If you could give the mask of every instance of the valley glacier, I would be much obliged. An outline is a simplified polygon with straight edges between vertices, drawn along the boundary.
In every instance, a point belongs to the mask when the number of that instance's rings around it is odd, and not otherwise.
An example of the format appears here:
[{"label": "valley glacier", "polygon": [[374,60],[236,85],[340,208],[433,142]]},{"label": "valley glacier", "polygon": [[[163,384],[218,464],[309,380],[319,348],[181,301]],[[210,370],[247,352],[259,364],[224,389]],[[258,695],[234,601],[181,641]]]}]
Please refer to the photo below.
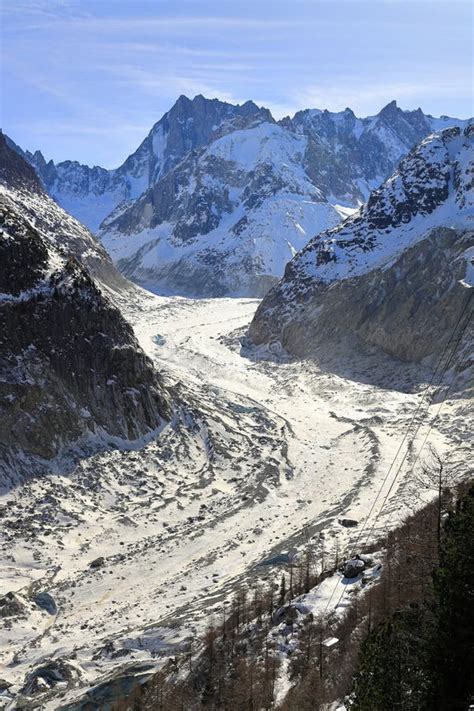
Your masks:
[{"label": "valley glacier", "polygon": [[[227,600],[240,586],[281,575],[279,566],[261,565],[279,554],[296,551],[322,533],[327,556],[347,549],[356,534],[337,523],[341,516],[364,520],[417,408],[430,373],[420,365],[404,364],[373,352],[364,361],[349,352],[336,354],[337,370],[309,361],[294,362],[276,347],[249,347],[244,335],[260,302],[256,299],[194,299],[155,296],[138,288],[117,298],[140,343],[162,374],[164,382],[178,399],[186,383],[186,395],[159,437],[84,457],[78,464],[64,456],[51,461],[46,477],[12,482],[0,493],[0,567],[0,596],[14,589],[22,613],[0,631],[0,674],[13,685],[9,692],[19,694],[29,671],[50,658],[67,660],[77,671],[78,685],[62,692],[58,685],[44,709],[72,703],[91,686],[140,662],[160,665],[186,641],[202,632],[212,615],[220,615]],[[410,467],[429,429],[430,442],[440,451],[468,461],[469,400],[448,398],[431,406],[374,534],[398,525],[410,506]],[[47,612],[31,602],[32,595],[47,591],[57,607]],[[89,564],[103,556],[103,565]]]}]

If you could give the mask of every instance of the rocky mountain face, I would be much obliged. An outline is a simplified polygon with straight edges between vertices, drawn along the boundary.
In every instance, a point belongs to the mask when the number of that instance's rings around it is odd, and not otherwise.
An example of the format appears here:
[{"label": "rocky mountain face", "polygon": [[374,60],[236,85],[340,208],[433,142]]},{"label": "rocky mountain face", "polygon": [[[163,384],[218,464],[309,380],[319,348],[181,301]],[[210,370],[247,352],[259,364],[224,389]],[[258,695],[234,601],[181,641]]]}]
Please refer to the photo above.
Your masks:
[{"label": "rocky mountain face", "polygon": [[371,191],[385,179],[411,147],[434,130],[453,125],[464,126],[465,122],[445,117],[436,119],[420,111],[403,111],[392,101],[376,116],[360,119],[349,109],[339,113],[315,110],[306,110],[276,123],[269,112],[249,102],[239,107],[198,96],[191,100],[181,96],[171,110],[156,124],[134,154],[116,171],[92,168],[68,161],[55,166],[38,153],[25,155],[38,172],[47,190],[63,207],[94,229],[101,223],[99,235],[123,274],[155,291],[200,296],[240,295],[261,297],[282,274],[286,263],[318,232],[334,226],[366,200]]},{"label": "rocky mountain face", "polygon": [[61,206],[94,232],[106,216],[118,205],[138,197],[181,160],[186,153],[211,141],[216,135],[251,124],[254,120],[271,119],[270,113],[249,101],[239,107],[216,100],[208,100],[199,95],[193,101],[182,95],[174,105],[154,126],[135,152],[117,169],[107,170],[98,166],[90,167],[74,161],[66,161],[56,164],[51,160],[47,162],[39,150],[34,153],[19,151],[34,166],[46,190]]},{"label": "rocky mountain face", "polygon": [[[151,363],[139,347],[131,328],[95,282],[86,263],[96,264],[103,251],[85,229],[68,239],[69,231],[78,224],[56,206],[52,208],[32,168],[7,146],[0,136],[0,470],[15,470],[23,476],[29,471],[31,458],[52,459],[63,447],[79,442],[114,439],[135,440],[159,428],[167,414],[167,395]],[[55,224],[45,221],[45,214],[58,219],[63,214],[65,225],[55,231]]]},{"label": "rocky mountain face", "polygon": [[127,209],[117,211],[104,221],[99,236],[124,275],[150,288],[194,296],[263,295],[282,272],[285,264],[307,241],[313,230],[338,224],[342,210],[328,203],[301,168],[306,143],[305,138],[291,133],[274,123],[264,121],[253,127],[234,131],[215,140],[209,145],[189,154]]},{"label": "rocky mountain face", "polygon": [[[366,205],[341,225],[318,235],[287,265],[283,279],[272,289],[259,306],[249,330],[249,337],[255,345],[269,344],[300,357],[316,356],[321,349],[349,338],[355,343],[378,348],[400,359],[417,361],[441,351],[472,296],[474,281],[474,123],[465,128],[453,127],[427,137],[402,160],[396,172],[379,188],[372,192]],[[472,338],[472,330],[465,336]]]},{"label": "rocky mountain face", "polygon": [[281,123],[290,130],[308,136],[307,149],[304,160],[304,166],[311,178],[324,192],[327,197],[334,196],[341,202],[356,205],[366,201],[372,189],[379,186],[394,170],[403,156],[426,136],[431,133],[453,125],[465,126],[466,122],[444,116],[438,119],[424,114],[420,108],[414,111],[402,111],[393,100],[375,116],[359,119],[349,107],[339,113],[316,110],[299,111],[292,119],[284,119]]},{"label": "rocky mountain face", "polygon": [[312,234],[336,225],[367,197],[371,187],[379,184],[414,143],[431,131],[435,123],[448,123],[452,120],[426,118],[421,111],[403,112],[393,102],[374,118],[358,120],[350,110],[339,114],[309,111],[278,123],[259,116],[255,125],[229,132],[186,156],[129,207],[119,208],[104,221],[99,236],[124,274],[154,290],[198,296],[220,296],[225,295],[262,296],[283,272],[286,263],[305,245]]},{"label": "rocky mountain face", "polygon": [[54,248],[67,248],[69,254],[75,257],[103,284],[115,289],[127,289],[131,286],[121,275],[114,266],[111,259],[104,248],[84,226],[60,207],[56,201],[47,195],[37,174],[31,165],[24,160],[19,153],[11,148],[9,139],[0,132],[0,190],[8,192],[8,197],[22,217],[34,226]]}]

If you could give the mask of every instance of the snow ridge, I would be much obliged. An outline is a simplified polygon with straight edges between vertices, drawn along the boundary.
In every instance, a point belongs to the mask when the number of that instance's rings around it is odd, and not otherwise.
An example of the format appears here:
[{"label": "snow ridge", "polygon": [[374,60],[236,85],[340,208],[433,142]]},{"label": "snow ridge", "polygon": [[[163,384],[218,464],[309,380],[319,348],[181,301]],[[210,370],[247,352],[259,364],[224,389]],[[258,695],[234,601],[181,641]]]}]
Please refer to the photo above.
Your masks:
[{"label": "snow ridge", "polygon": [[372,192],[366,205],[341,225],[312,239],[287,269],[288,273],[326,282],[360,275],[395,259],[397,255],[420,239],[429,230],[442,225],[463,229],[472,228],[474,224],[473,163],[474,123],[463,129],[456,127],[428,136],[402,160],[398,169],[380,188]]},{"label": "snow ridge", "polygon": [[35,167],[47,189],[56,201],[94,230],[100,229],[99,235],[124,275],[156,292],[203,296],[232,295],[262,296],[283,273],[285,264],[318,232],[331,228],[366,201],[372,190],[391,174],[402,157],[421,139],[442,126],[464,127],[467,122],[445,117],[436,119],[420,111],[402,111],[393,101],[375,116],[358,119],[350,109],[336,113],[312,109],[275,123],[269,111],[248,102],[239,107],[198,96],[191,101],[182,95],[168,113],[155,125],[137,150],[118,169],[111,171],[67,161],[56,166],[38,153],[25,155]]},{"label": "snow ridge", "polygon": [[465,305],[467,288],[472,284],[472,250],[474,242],[474,123],[463,128],[452,127],[426,137],[400,163],[398,168],[369,198],[359,211],[337,227],[318,234],[287,265],[283,279],[264,297],[248,331],[254,345],[277,344],[292,355],[317,357],[323,348],[375,346],[402,360],[415,361],[437,354],[454,328]]}]

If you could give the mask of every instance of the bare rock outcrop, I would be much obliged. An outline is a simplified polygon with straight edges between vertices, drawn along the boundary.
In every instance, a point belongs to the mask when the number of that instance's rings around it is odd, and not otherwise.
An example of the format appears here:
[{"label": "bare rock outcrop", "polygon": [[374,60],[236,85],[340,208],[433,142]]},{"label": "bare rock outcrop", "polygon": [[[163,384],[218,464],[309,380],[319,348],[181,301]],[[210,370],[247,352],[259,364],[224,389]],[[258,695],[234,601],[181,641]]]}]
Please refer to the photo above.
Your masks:
[{"label": "bare rock outcrop", "polygon": [[[0,196],[0,468],[6,469],[13,461],[17,470],[23,468],[22,456],[52,459],[63,447],[85,438],[135,440],[159,429],[168,414],[167,394],[151,362],[140,348],[131,328],[91,275],[87,265],[80,261],[81,251],[76,244],[58,244],[54,234],[45,234],[41,216],[35,225],[28,218],[34,200],[40,212],[43,199],[48,200],[40,190],[34,193],[30,166],[23,162],[24,179],[16,156],[3,144],[1,177],[5,181]],[[27,210],[19,208],[22,198],[32,200]],[[85,234],[93,250],[95,242],[90,233]],[[98,246],[95,259],[100,259],[101,250]],[[27,474],[28,466],[25,462],[23,474]]]},{"label": "bare rock outcrop", "polygon": [[[474,128],[472,124],[465,129],[453,128],[427,138],[402,161],[396,173],[371,195],[366,205],[354,216],[335,229],[316,236],[287,266],[284,278],[270,291],[259,307],[249,330],[249,336],[255,345],[279,342],[287,352],[298,357],[315,356],[321,347],[349,338],[366,346],[373,346],[401,360],[417,361],[442,352],[472,295],[474,246],[474,167],[472,163]],[[471,325],[464,336],[472,339]]]}]

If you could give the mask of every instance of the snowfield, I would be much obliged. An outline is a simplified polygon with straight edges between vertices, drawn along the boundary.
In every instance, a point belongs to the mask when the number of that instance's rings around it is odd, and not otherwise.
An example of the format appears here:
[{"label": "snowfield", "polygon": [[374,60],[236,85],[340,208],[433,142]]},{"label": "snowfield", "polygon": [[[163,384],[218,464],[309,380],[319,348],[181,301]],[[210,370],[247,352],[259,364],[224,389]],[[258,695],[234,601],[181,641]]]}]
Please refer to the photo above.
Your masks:
[{"label": "snowfield", "polygon": [[[17,592],[18,615],[0,620],[0,677],[11,683],[9,699],[19,694],[27,674],[49,659],[69,661],[78,677],[68,689],[65,682],[42,699],[42,708],[55,709],[80,697],[88,687],[138,661],[159,665],[185,640],[200,633],[213,614],[218,615],[238,586],[281,577],[280,553],[296,554],[309,540],[324,540],[325,556],[349,547],[361,528],[346,529],[337,522],[342,516],[364,521],[420,400],[427,375],[422,368],[369,356],[366,362],[351,362],[351,354],[337,355],[339,376],[310,362],[292,362],[283,354],[247,348],[244,334],[259,302],[251,299],[198,300],[158,297],[138,289],[122,307],[145,351],[149,354],[182,405],[158,437],[125,450],[114,449],[85,458],[75,465],[65,458],[53,463],[50,474],[24,483],[12,482],[0,492],[0,595]],[[435,414],[437,419],[429,434],[429,442],[464,459],[469,437],[468,401],[448,399],[441,411],[434,405],[424,423],[398,483],[378,521],[376,532],[397,525],[414,496],[409,484],[411,464]],[[33,594],[49,592],[56,606],[48,610],[31,602]],[[321,591],[321,605],[330,599],[331,578]],[[318,591],[311,601],[317,612]],[[5,695],[5,704],[18,709]]]}]

